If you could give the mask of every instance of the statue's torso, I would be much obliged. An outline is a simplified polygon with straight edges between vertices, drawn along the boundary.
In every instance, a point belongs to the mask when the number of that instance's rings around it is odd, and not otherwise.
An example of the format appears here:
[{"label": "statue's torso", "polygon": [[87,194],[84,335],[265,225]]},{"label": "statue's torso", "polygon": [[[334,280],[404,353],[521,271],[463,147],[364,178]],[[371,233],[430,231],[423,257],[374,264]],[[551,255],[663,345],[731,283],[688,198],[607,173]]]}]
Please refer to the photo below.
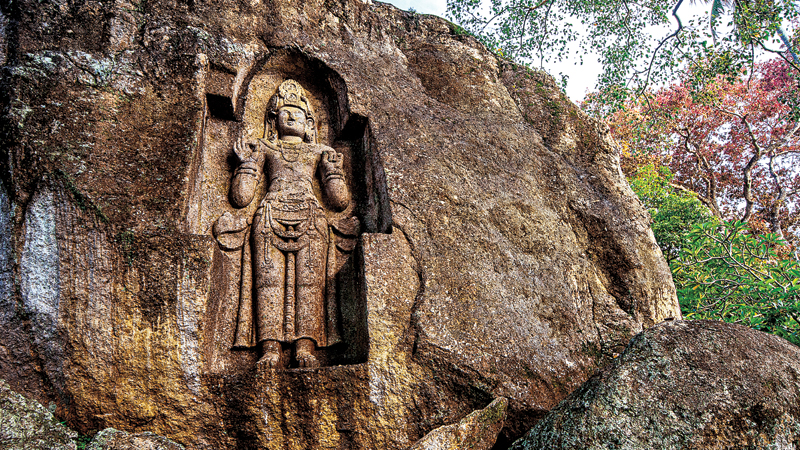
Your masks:
[{"label": "statue's torso", "polygon": [[309,201],[319,205],[319,201],[314,194],[313,181],[321,155],[328,148],[322,145],[303,143],[292,145],[279,141],[276,149],[265,146],[266,156],[264,169],[269,178],[268,190],[264,201],[299,202]]}]

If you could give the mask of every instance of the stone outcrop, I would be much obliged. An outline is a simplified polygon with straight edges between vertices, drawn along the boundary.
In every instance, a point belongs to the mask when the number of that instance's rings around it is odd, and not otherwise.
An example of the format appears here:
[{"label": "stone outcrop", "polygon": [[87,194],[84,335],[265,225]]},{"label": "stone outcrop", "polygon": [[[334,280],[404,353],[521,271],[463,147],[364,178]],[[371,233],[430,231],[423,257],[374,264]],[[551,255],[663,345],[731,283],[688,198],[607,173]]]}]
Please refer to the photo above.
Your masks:
[{"label": "stone outcrop", "polygon": [[159,436],[149,432],[137,433],[129,433],[111,428],[108,428],[96,434],[90,443],[86,446],[86,450],[183,450],[184,447],[162,436]]},{"label": "stone outcrop", "polygon": [[7,450],[75,450],[77,433],[69,429],[55,419],[49,410],[37,402],[26,398],[12,390],[4,380],[0,379],[0,448]]},{"label": "stone outcrop", "polygon": [[[604,130],[567,100],[548,76],[499,60],[476,41],[442,19],[355,0],[106,2],[78,0],[71,2],[14,1],[0,7],[1,116],[0,153],[0,371],[13,389],[56,407],[55,416],[81,432],[112,427],[130,432],[153,431],[191,448],[406,448],[435,428],[454,422],[498,397],[509,398],[507,417],[497,446],[508,445],[624,347],[631,336],[664,319],[681,317],[669,273],[649,230],[648,217],[620,174],[615,146]],[[240,215],[228,223],[245,227],[258,205],[235,209],[229,197],[231,180],[238,163],[232,147],[238,137],[264,135],[266,103],[281,81],[292,78],[306,87],[317,115],[319,142],[342,154],[358,225],[330,231],[356,237],[354,248],[331,240],[348,259],[338,275],[343,345],[329,349],[321,369],[268,370],[256,364],[256,351],[232,350],[244,267],[241,245],[213,233],[214,223],[226,213]]]},{"label": "stone outcrop", "polygon": [[430,432],[422,439],[413,445],[409,450],[459,450],[463,449],[480,450],[488,450],[492,449],[501,430],[504,422],[507,405],[507,399],[501,398],[495,400],[482,410],[475,411],[457,423],[440,427]]},{"label": "stone outcrop", "polygon": [[608,367],[592,378],[555,408],[522,439],[514,443],[511,449],[639,449],[643,448],[676,449],[795,449],[800,445],[800,349],[780,338],[741,326],[709,321],[677,321],[662,323],[634,337],[625,352]]}]

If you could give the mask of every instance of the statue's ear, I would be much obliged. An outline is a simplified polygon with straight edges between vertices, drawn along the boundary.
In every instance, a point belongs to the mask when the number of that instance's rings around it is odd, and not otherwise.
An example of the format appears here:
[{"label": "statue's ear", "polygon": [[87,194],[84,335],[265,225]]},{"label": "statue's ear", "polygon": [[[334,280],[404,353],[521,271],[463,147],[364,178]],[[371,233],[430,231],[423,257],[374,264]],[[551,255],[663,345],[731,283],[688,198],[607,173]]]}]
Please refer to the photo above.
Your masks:
[{"label": "statue's ear", "polygon": [[312,129],[314,128],[315,123],[313,117],[307,117],[306,122],[306,124],[307,128]]}]

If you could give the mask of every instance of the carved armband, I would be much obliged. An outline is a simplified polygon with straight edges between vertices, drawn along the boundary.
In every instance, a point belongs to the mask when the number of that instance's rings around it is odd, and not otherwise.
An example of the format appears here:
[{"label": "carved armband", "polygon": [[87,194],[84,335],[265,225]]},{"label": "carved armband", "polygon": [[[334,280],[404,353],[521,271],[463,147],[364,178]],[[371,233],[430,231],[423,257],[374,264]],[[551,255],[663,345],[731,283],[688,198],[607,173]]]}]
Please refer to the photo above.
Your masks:
[{"label": "carved armband", "polygon": [[243,175],[249,175],[254,177],[258,177],[259,173],[259,169],[257,164],[253,161],[249,161],[241,164],[237,169],[234,176]]},{"label": "carved armband", "polygon": [[344,173],[342,169],[336,169],[329,172],[325,175],[324,180],[323,180],[326,185],[330,180],[338,179],[343,180],[344,178]]}]

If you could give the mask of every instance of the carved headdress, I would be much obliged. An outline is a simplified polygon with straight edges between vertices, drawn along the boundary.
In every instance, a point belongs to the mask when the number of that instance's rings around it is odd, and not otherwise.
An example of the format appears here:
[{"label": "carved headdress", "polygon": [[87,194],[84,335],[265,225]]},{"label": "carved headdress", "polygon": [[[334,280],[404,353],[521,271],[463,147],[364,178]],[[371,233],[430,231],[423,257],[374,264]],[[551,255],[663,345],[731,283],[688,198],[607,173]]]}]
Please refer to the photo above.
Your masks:
[{"label": "carved headdress", "polygon": [[280,107],[292,106],[303,110],[311,124],[307,126],[306,136],[304,137],[304,141],[310,143],[316,143],[316,123],[312,106],[308,99],[302,86],[295,80],[287,79],[278,88],[268,103],[265,126],[267,139],[273,141],[277,139],[277,132],[275,124]]}]

